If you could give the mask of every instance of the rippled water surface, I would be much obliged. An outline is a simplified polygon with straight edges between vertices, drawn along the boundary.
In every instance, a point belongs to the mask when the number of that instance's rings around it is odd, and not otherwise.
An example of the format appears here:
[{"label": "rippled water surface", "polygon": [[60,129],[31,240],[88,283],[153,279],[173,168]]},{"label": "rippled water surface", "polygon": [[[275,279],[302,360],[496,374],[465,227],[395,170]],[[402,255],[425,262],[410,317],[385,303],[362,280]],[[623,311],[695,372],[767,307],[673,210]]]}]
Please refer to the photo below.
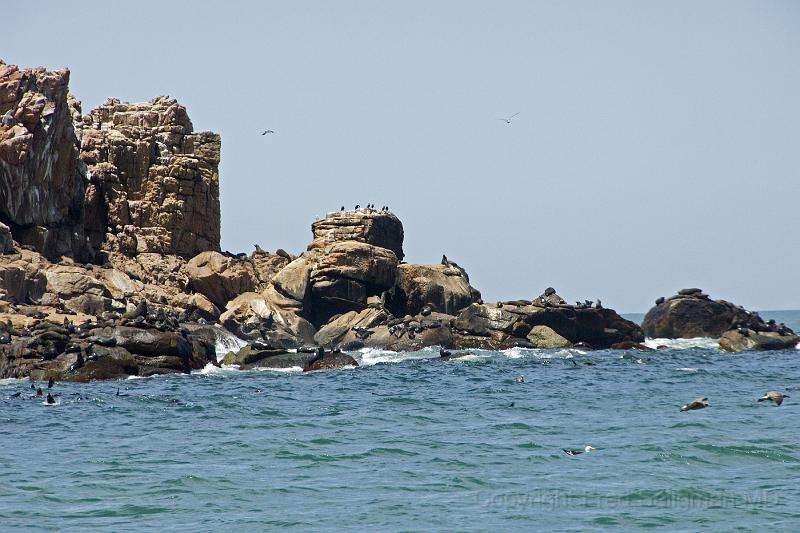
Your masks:
[{"label": "rippled water surface", "polygon": [[[199,374],[85,384],[56,383],[60,405],[48,407],[32,397],[26,381],[0,380],[0,529],[4,531],[261,530],[285,526],[304,531],[340,528],[363,530],[583,530],[654,527],[672,530],[726,530],[765,527],[788,531],[800,529],[800,350],[730,355],[718,350],[712,341],[675,341],[670,349],[653,352],[534,350],[479,352],[466,360],[437,362],[434,350],[405,354],[370,351],[357,354],[361,368],[311,373],[258,371],[210,370]],[[780,408],[755,400],[768,389],[784,390],[791,396]],[[679,412],[680,404],[707,395],[711,408],[687,413]],[[582,448],[589,443],[598,450],[570,458],[561,448]],[[798,329],[799,312],[772,315]]]}]

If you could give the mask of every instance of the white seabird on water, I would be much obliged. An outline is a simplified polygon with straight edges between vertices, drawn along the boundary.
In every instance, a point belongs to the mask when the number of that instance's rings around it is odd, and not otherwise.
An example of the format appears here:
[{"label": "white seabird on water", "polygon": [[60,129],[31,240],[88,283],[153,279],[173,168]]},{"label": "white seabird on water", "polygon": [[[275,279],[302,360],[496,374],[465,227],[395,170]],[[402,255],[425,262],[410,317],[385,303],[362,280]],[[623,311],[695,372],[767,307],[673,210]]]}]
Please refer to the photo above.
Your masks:
[{"label": "white seabird on water", "polygon": [[567,455],[572,456],[576,456],[583,453],[588,453],[592,451],[597,449],[589,445],[587,445],[583,450],[575,449],[564,448],[562,449]]},{"label": "white seabird on water", "polygon": [[767,392],[764,396],[758,399],[759,402],[764,401],[770,401],[775,402],[776,406],[780,406],[785,398],[788,398],[789,396],[783,393],[776,391],[772,390]]}]

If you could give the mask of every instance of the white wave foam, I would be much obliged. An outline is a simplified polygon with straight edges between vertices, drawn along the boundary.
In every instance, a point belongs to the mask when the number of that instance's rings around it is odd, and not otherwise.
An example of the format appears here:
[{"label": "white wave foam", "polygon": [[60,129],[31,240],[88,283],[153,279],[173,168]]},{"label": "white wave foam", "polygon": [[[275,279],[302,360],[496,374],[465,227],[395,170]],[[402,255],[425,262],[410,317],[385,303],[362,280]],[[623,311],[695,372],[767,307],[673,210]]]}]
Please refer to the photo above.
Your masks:
[{"label": "white wave foam", "polygon": [[696,337],[698,338],[682,339],[650,338],[646,339],[644,343],[647,347],[656,349],[659,346],[665,346],[670,349],[687,349],[692,348],[715,349],[719,349],[718,338],[702,337]]},{"label": "white wave foam", "polygon": [[259,367],[252,369],[258,371],[264,371],[282,373],[303,373],[303,368],[299,366],[293,366],[291,367],[283,368],[279,368]]},{"label": "white wave foam", "polygon": [[374,348],[364,348],[358,351],[361,353],[355,356],[360,365],[365,366],[371,366],[380,363],[397,363],[408,360],[413,360],[428,359],[438,357],[438,348],[426,348],[422,350],[413,352],[399,352]]},{"label": "white wave foam", "polygon": [[207,363],[207,365],[201,369],[192,371],[192,374],[207,375],[226,375],[238,371],[239,368],[238,365],[222,365],[222,367],[217,366],[211,363]]},{"label": "white wave foam", "polygon": [[223,359],[226,354],[230,352],[237,352],[248,344],[247,342],[237,337],[221,327],[217,327],[215,330],[216,335],[215,350],[218,363]]},{"label": "white wave foam", "polygon": [[680,368],[675,368],[676,371],[690,372],[693,373],[698,372],[701,370],[699,368],[689,367],[678,367]]}]

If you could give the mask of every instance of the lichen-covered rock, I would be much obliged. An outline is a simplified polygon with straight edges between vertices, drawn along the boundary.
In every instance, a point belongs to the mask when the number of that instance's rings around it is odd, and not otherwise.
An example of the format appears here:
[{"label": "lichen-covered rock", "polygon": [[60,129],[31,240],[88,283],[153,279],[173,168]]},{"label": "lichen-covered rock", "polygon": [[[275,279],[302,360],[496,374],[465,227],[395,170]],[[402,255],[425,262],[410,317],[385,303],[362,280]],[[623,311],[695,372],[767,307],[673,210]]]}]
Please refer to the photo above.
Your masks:
[{"label": "lichen-covered rock", "polygon": [[481,298],[480,292],[475,289],[470,285],[468,275],[461,269],[449,263],[436,265],[402,264],[398,266],[397,284],[386,303],[397,316],[417,315],[427,305],[439,312],[454,315]]},{"label": "lichen-covered rock", "polygon": [[331,212],[325,217],[312,223],[313,240],[308,249],[323,249],[337,242],[350,241],[356,241],[388,249],[392,251],[398,260],[402,260],[404,256],[403,249],[403,242],[404,236],[402,223],[395,215],[387,211],[380,211],[368,208]]},{"label": "lichen-covered rock", "polygon": [[754,351],[783,350],[795,348],[800,341],[800,337],[789,332],[765,331],[755,331],[742,328],[735,330],[730,330],[723,333],[719,340],[719,344],[722,349],[729,352]]},{"label": "lichen-covered rock", "polygon": [[79,138],[73,125],[74,116],[80,116],[80,104],[68,94],[69,70],[48,71],[42,67],[21,70],[16,65],[7,65],[0,60],[0,195],[0,221],[8,225],[17,243],[32,245],[36,250],[51,258],[66,255],[91,256],[91,251],[84,235],[83,222],[83,209],[85,186],[85,167],[79,159]]},{"label": "lichen-covered rock", "polygon": [[86,195],[87,230],[95,247],[130,255],[147,252],[192,257],[203,251],[219,251],[220,228],[219,181],[220,136],[210,132],[195,133],[185,109],[173,98],[159,96],[146,103],[130,103],[112,98],[83,117],[83,134],[80,157],[88,167],[89,184]]}]

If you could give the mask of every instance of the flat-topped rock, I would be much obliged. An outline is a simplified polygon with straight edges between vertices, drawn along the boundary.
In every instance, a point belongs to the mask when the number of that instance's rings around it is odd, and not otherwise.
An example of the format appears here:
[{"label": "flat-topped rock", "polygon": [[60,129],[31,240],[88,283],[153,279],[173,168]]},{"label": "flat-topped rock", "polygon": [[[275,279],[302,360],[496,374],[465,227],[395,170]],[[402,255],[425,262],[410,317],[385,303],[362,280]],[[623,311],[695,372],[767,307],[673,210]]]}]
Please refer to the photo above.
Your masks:
[{"label": "flat-topped rock", "polygon": [[356,241],[392,250],[397,259],[401,261],[404,257],[403,248],[403,242],[404,236],[402,223],[395,215],[387,211],[380,211],[369,208],[363,208],[356,210],[337,211],[329,213],[323,218],[312,223],[313,240],[307,249],[312,250],[327,247],[334,243],[344,241]]}]

